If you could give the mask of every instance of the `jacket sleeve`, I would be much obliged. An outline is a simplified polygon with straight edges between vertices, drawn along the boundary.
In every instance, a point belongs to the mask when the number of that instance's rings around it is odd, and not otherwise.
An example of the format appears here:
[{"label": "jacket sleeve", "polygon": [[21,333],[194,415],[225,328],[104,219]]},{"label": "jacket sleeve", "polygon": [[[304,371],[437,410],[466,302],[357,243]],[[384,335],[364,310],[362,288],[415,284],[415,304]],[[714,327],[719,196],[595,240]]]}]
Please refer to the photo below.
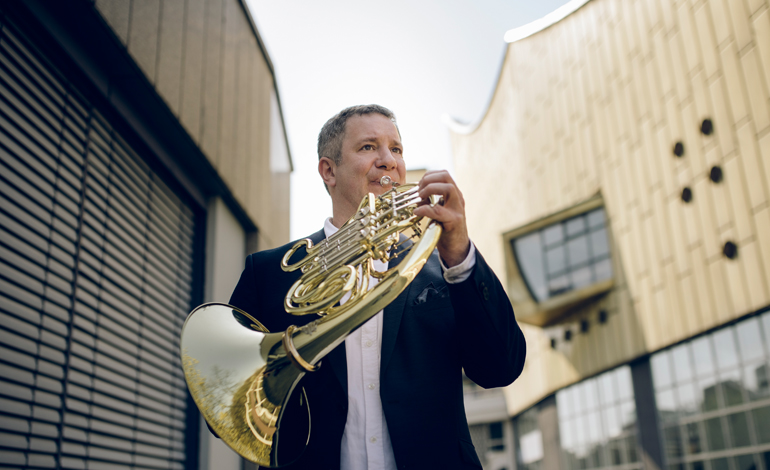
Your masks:
[{"label": "jacket sleeve", "polygon": [[524,336],[516,320],[510,301],[499,280],[477,250],[476,255],[476,264],[470,277],[459,284],[449,284],[450,295],[459,332],[462,336],[460,343],[462,365],[467,376],[479,385],[486,388],[506,386],[510,384],[521,374],[526,356],[526,345]]}]

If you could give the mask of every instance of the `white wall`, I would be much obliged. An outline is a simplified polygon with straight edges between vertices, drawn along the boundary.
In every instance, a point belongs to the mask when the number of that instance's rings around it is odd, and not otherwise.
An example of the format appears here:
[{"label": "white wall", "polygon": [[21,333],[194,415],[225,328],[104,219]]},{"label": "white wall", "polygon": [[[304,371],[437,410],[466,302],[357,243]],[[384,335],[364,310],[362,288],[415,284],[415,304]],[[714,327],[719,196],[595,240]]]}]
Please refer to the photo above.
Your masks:
[{"label": "white wall", "polygon": [[[204,302],[227,302],[240,276],[245,260],[246,234],[242,227],[220,198],[215,198],[209,202],[207,219]],[[221,441],[212,435],[201,417],[200,444],[200,470],[241,470],[241,458]]]}]

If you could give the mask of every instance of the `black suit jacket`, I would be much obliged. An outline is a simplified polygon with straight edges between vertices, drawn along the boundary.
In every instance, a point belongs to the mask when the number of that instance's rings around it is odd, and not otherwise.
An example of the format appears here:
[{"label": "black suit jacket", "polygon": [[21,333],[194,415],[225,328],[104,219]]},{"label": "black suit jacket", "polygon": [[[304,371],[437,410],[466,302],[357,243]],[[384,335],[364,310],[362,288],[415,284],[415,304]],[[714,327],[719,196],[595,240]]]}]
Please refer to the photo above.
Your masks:
[{"label": "black suit jacket", "polygon": [[[459,284],[446,284],[437,254],[435,250],[421,272],[400,296],[384,309],[381,355],[380,395],[398,469],[416,469],[437,468],[447,469],[482,468],[471,441],[464,408],[462,385],[462,371],[475,382],[485,388],[505,386],[513,382],[521,372],[526,352],[524,337],[515,319],[511,305],[498,279],[477,250],[476,264],[469,279]],[[305,376],[299,384],[305,388],[311,413],[311,434],[308,446],[299,461],[287,469],[338,469],[340,464],[340,447],[347,416],[347,373],[345,348],[343,343],[321,361],[321,369]],[[283,308],[283,298],[300,273],[284,273],[280,267],[281,258],[293,243],[282,247],[253,254],[247,258],[245,269],[229,302],[253,315],[272,332],[284,331],[290,324],[301,325],[313,320],[312,316],[290,316]],[[316,244],[325,238],[322,230],[309,237]]]}]

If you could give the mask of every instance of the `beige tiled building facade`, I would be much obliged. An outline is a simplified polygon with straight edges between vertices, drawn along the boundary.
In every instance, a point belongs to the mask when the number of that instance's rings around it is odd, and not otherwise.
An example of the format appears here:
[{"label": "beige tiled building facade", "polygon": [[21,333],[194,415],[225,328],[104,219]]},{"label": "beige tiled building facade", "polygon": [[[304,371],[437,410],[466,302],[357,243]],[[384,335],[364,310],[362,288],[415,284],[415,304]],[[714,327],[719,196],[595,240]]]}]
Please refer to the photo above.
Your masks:
[{"label": "beige tiled building facade", "polygon": [[456,178],[464,190],[472,239],[505,282],[528,341],[528,360],[521,378],[505,391],[508,415],[514,419],[518,468],[653,468],[770,469],[770,391],[767,384],[770,351],[770,193],[770,2],[763,0],[576,0],[531,27],[509,32],[510,41],[493,97],[483,118],[473,126],[451,125]]}]

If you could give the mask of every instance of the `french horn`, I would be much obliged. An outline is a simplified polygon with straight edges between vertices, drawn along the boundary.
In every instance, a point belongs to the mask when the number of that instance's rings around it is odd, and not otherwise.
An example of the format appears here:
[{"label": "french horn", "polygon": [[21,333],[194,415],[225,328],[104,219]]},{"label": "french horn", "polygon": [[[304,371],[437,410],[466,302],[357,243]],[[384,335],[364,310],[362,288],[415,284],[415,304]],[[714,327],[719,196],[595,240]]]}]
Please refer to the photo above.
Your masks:
[{"label": "french horn", "polygon": [[[210,303],[199,306],[190,313],[182,329],[180,347],[185,378],[191,395],[209,426],[231,448],[242,457],[263,467],[281,467],[296,461],[308,443],[311,425],[309,407],[304,389],[296,387],[303,376],[316,370],[321,359],[341,343],[352,332],[394,300],[418,274],[435,248],[443,229],[437,222],[413,215],[420,201],[417,184],[396,185],[386,175],[379,184],[392,187],[377,198],[371,193],[364,197],[356,212],[334,235],[315,245],[309,238],[298,241],[283,257],[280,267],[287,272],[299,270],[302,274],[285,296],[285,310],[292,315],[314,315],[316,319],[301,327],[291,326],[284,332],[270,332],[248,313],[223,303]],[[400,263],[382,272],[375,270],[373,260],[390,261],[401,247]],[[411,247],[401,245],[411,240]]]}]

